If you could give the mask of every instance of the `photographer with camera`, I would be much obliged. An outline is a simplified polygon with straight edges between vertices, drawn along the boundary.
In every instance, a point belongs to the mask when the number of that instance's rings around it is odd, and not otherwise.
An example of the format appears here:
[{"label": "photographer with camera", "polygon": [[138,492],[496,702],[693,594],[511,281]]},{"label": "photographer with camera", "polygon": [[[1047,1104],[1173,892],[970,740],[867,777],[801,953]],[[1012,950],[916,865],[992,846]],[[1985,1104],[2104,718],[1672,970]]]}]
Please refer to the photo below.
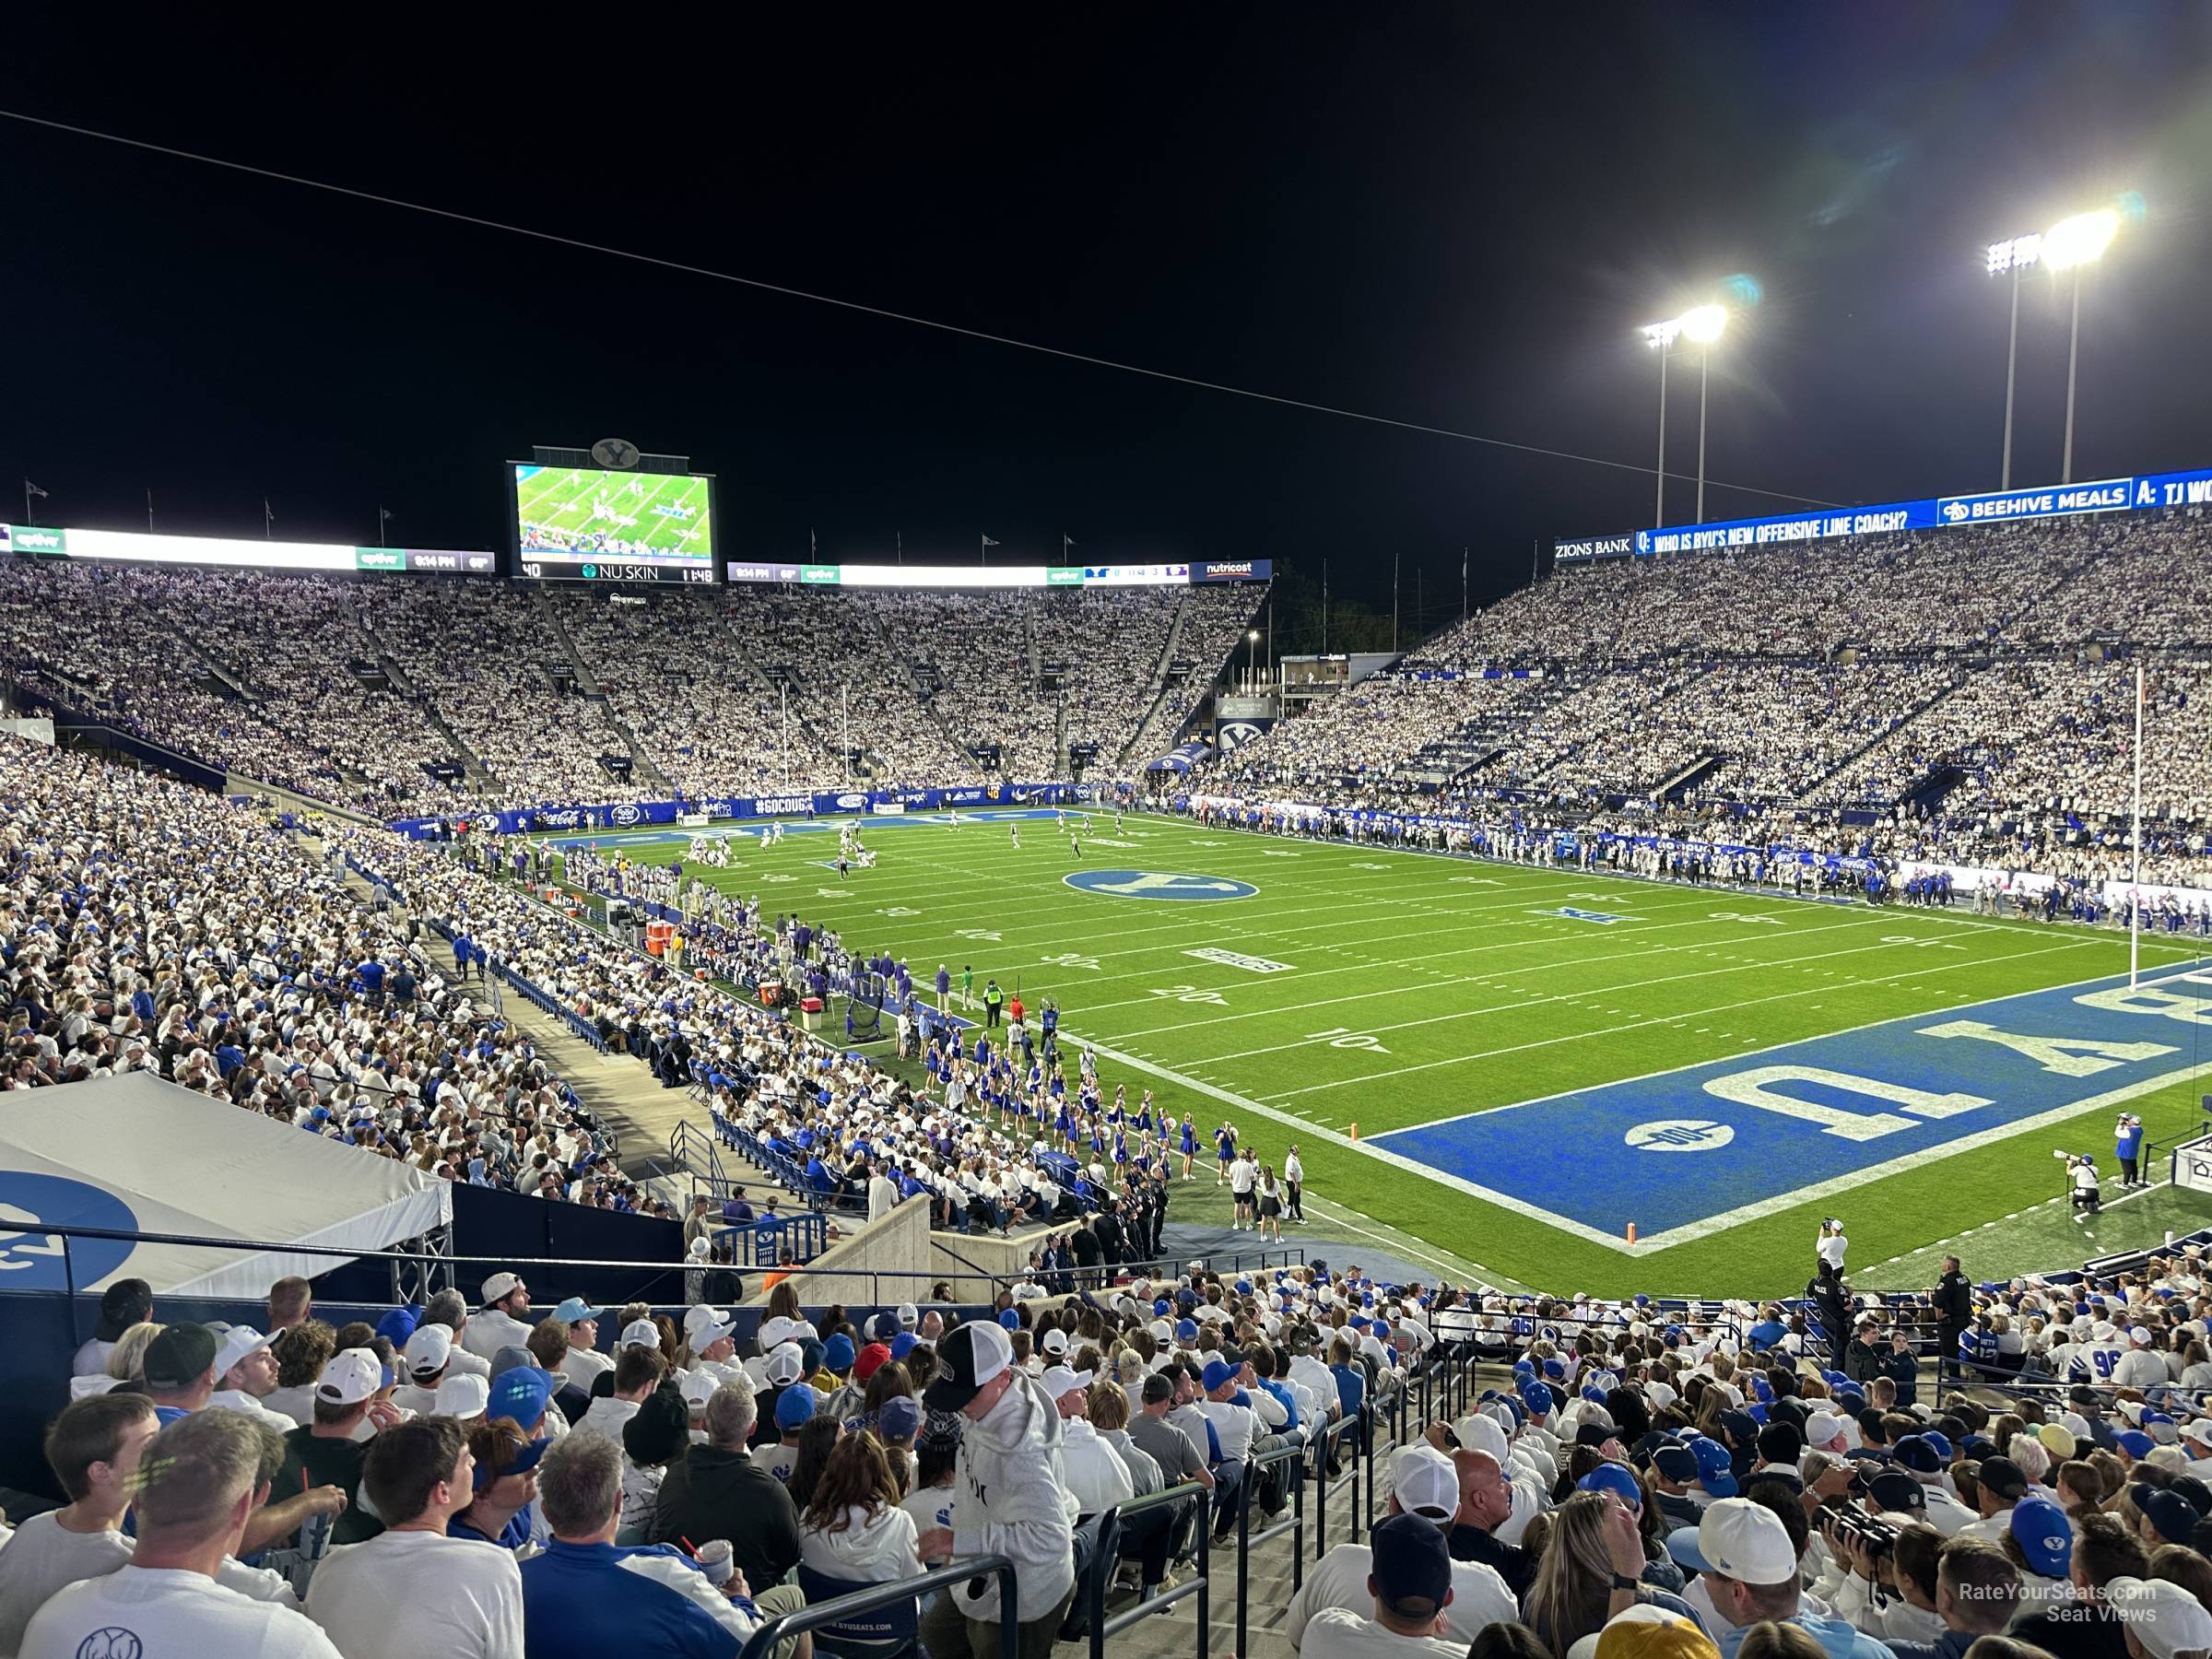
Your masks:
[{"label": "photographer with camera", "polygon": [[2084,1225],[2100,1212],[2100,1177],[2093,1156],[2088,1154],[2074,1155],[2060,1150],[2053,1155],[2065,1160],[2071,1186],[2072,1220]]},{"label": "photographer with camera", "polygon": [[1886,1642],[1936,1643],[1947,1629],[1936,1607],[1938,1558],[1947,1541],[1933,1526],[1886,1512],[1879,1517],[1853,1517],[1872,1524],[1863,1527],[1831,1514],[1821,1519],[1830,1554],[1848,1570],[1830,1598],[1833,1612],[1865,1633]]}]

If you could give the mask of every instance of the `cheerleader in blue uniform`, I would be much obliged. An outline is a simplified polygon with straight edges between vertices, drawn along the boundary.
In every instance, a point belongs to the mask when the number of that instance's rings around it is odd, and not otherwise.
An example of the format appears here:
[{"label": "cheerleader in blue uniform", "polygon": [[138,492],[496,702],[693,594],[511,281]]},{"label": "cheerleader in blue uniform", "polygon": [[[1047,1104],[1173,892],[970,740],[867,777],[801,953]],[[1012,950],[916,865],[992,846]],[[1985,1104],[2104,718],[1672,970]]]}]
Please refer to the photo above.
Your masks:
[{"label": "cheerleader in blue uniform", "polygon": [[1193,1167],[1197,1149],[1194,1121],[1185,1116],[1180,1125],[1180,1153],[1182,1164],[1182,1179],[1186,1182],[1194,1181]]}]

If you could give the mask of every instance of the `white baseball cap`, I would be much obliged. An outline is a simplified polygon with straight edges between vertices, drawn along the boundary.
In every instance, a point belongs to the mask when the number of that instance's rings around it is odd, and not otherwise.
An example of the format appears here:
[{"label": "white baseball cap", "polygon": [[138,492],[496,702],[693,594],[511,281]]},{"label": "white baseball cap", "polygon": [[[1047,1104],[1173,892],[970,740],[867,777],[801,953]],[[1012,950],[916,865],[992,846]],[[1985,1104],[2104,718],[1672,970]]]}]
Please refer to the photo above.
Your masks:
[{"label": "white baseball cap", "polygon": [[1070,1344],[1066,1332],[1056,1327],[1043,1334],[1040,1346],[1042,1352],[1049,1355],[1064,1355],[1068,1351]]},{"label": "white baseball cap", "polygon": [[763,1322],[759,1330],[758,1339],[762,1351],[766,1353],[788,1342],[794,1341],[803,1333],[804,1323],[783,1317],[775,1317]]},{"label": "white baseball cap", "polygon": [[2128,1332],[2129,1340],[2136,1345],[2149,1347],[2154,1343],[2155,1339],[2148,1328],[2141,1325],[2134,1325]]},{"label": "white baseball cap", "polygon": [[433,1375],[444,1369],[450,1360],[453,1344],[451,1330],[442,1324],[434,1323],[418,1326],[406,1342],[403,1353],[411,1374],[417,1376]]},{"label": "white baseball cap", "polygon": [[688,1405],[694,1410],[702,1409],[722,1385],[719,1379],[702,1367],[686,1373],[680,1385],[682,1394]]},{"label": "white baseball cap", "polygon": [[658,1349],[660,1343],[660,1334],[657,1326],[649,1319],[638,1319],[622,1328],[618,1347],[636,1347]]},{"label": "white baseball cap", "polygon": [[232,1325],[221,1335],[214,1364],[215,1374],[219,1381],[233,1367],[253,1354],[269,1346],[275,1337],[263,1335],[250,1325]]},{"label": "white baseball cap", "polygon": [[441,1379],[436,1389],[433,1403],[433,1413],[465,1421],[482,1416],[488,1404],[489,1383],[484,1376],[474,1373],[460,1373]]},{"label": "white baseball cap", "polygon": [[2212,1617],[2190,1593],[2172,1582],[2121,1576],[2109,1581],[2103,1589],[2106,1597],[2146,1652],[2157,1659],[2171,1659],[2181,1652],[2212,1648]]},{"label": "white baseball cap", "polygon": [[371,1398],[384,1384],[384,1371],[381,1361],[373,1350],[357,1347],[339,1351],[324,1366],[314,1392],[317,1402],[346,1406],[355,1405]]},{"label": "white baseball cap", "polygon": [[1453,1435],[1463,1449],[1487,1453],[1502,1466],[1506,1463],[1509,1453],[1507,1438],[1503,1430],[1494,1420],[1477,1412],[1457,1418],[1452,1425]]},{"label": "white baseball cap", "polygon": [[1805,1426],[1805,1437],[1806,1444],[1813,1447],[1825,1448],[1844,1431],[1842,1420],[1834,1414],[1825,1411],[1816,1411],[1809,1416]]},{"label": "white baseball cap", "polygon": [[489,1276],[482,1284],[481,1302],[486,1305],[495,1303],[507,1296],[523,1284],[519,1276],[510,1271],[501,1271]]},{"label": "white baseball cap", "polygon": [[1041,1384],[1046,1396],[1055,1401],[1069,1392],[1088,1389],[1093,1380],[1094,1372],[1079,1371],[1065,1365],[1055,1365],[1045,1369],[1041,1379]]},{"label": "white baseball cap", "polygon": [[695,1352],[731,1334],[735,1327],[735,1321],[712,1306],[700,1304],[687,1310],[684,1324],[689,1345]]},{"label": "white baseball cap", "polygon": [[1392,1492],[1401,1512],[1418,1513],[1442,1525],[1455,1514],[1459,1504],[1459,1481],[1453,1460],[1424,1441],[1399,1449],[1393,1461]]},{"label": "white baseball cap", "polygon": [[905,1329],[914,1329],[918,1324],[919,1314],[915,1304],[909,1302],[900,1304],[897,1311],[897,1318],[900,1326]]},{"label": "white baseball cap", "polygon": [[1697,1528],[1698,1551],[1712,1571],[1753,1585],[1775,1585],[1795,1580],[1799,1561],[1780,1518],[1765,1506],[1739,1497],[1716,1500],[1706,1510]]},{"label": "white baseball cap", "polygon": [[797,1343],[786,1342],[771,1348],[764,1358],[763,1366],[767,1382],[771,1385],[785,1385],[798,1382],[804,1374],[804,1356]]}]

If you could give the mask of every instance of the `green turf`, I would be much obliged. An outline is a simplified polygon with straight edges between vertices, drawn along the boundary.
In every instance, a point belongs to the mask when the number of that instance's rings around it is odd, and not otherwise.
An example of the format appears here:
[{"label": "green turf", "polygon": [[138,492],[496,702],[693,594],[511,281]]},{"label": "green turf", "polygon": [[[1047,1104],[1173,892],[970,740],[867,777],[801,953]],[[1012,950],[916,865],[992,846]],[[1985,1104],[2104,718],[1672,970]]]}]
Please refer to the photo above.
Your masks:
[{"label": "green turf", "polygon": [[[1147,1088],[1206,1131],[1228,1118],[1269,1161],[1297,1139],[1312,1190],[1512,1279],[1565,1291],[1754,1295],[1802,1289],[1821,1204],[1810,1204],[1634,1258],[1380,1161],[1346,1139],[1689,1065],[1856,1026],[2126,971],[2127,941],[2116,933],[1894,908],[1882,910],[1204,830],[1179,819],[1093,817],[1079,866],[1051,822],[1026,821],[1018,850],[1005,823],[881,826],[866,836],[880,863],[839,881],[830,836],[794,833],[772,850],[741,840],[716,884],[839,930],[850,948],[903,956],[924,986],[939,962],[1062,1004],[1065,1033],[1100,1047],[1104,1081]],[[1897,1277],[1920,1265],[1911,1253],[1998,1222],[2009,1255],[2050,1248],[2051,1259],[2004,1265],[2065,1265],[2112,1246],[2006,1220],[2052,1194],[2054,1140],[2102,1141],[2111,1113],[2100,1107],[2083,1123],[2030,1132],[1852,1190],[1848,1204],[1853,1267]],[[1225,902],[1146,901],[1075,890],[1062,877],[1085,865],[1200,873],[1253,883],[1256,896]],[[2154,1139],[2178,1134],[2196,1122],[2197,1088],[2185,1083],[2132,1102]],[[1601,908],[1630,919],[1605,928],[1531,911],[1565,905]],[[1193,957],[1206,947],[1288,965],[1265,974]],[[2147,966],[2187,961],[2194,947],[2145,940]],[[631,856],[664,863],[684,853],[681,841],[630,846]]]}]

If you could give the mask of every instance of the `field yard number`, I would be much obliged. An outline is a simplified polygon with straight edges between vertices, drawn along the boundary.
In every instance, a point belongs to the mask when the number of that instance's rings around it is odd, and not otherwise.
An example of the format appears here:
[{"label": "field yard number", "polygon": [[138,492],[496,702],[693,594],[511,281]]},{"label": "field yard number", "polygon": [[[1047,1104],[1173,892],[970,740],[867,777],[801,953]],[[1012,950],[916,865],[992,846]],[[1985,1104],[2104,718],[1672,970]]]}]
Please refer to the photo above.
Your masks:
[{"label": "field yard number", "polygon": [[1388,869],[1388,865],[1381,863],[1370,861],[1359,861],[1351,863],[1348,867],[1366,870],[1381,871]]},{"label": "field yard number", "polygon": [[888,917],[911,917],[921,913],[917,909],[904,906],[891,906],[878,909],[877,913]]},{"label": "field yard number", "polygon": [[1188,984],[1179,984],[1152,990],[1148,993],[1157,997],[1170,997],[1183,1003],[1226,1006],[1226,998],[1218,991],[1206,990]]},{"label": "field yard number", "polygon": [[818,896],[826,899],[837,899],[844,896],[851,889],[841,888],[817,888]]},{"label": "field yard number", "polygon": [[1881,935],[1880,942],[1886,944],[1924,948],[1937,947],[1962,950],[1965,947],[1935,938],[1921,938],[1910,935]]},{"label": "field yard number", "polygon": [[973,928],[957,929],[955,936],[973,941],[1000,943],[1002,936],[1001,932]]},{"label": "field yard number", "polygon": [[1380,1053],[1388,1053],[1388,1050],[1372,1035],[1352,1031],[1340,1027],[1308,1034],[1307,1041],[1326,1041],[1332,1048],[1362,1050]]},{"label": "field yard number", "polygon": [[1500,879],[1468,876],[1455,876],[1448,878],[1451,882],[1466,885],[1503,886]]},{"label": "field yard number", "polygon": [[786,873],[763,873],[757,878],[765,883],[791,883],[798,879],[795,876]]},{"label": "field yard number", "polygon": [[1710,913],[1709,919],[1718,921],[1754,924],[1783,925],[1779,918],[1769,916],[1746,913],[1733,911],[1717,911]]},{"label": "field yard number", "polygon": [[1263,856],[1284,858],[1295,858],[1302,855],[1301,852],[1284,850],[1265,850],[1262,852]]},{"label": "field yard number", "polygon": [[1096,837],[1090,839],[1092,845],[1100,847],[1127,850],[1135,847],[1136,842],[1127,840],[1112,838]]},{"label": "field yard number", "polygon": [[1073,953],[1063,953],[1041,957],[1041,962],[1065,968],[1097,971],[1100,965],[1095,957]]}]

